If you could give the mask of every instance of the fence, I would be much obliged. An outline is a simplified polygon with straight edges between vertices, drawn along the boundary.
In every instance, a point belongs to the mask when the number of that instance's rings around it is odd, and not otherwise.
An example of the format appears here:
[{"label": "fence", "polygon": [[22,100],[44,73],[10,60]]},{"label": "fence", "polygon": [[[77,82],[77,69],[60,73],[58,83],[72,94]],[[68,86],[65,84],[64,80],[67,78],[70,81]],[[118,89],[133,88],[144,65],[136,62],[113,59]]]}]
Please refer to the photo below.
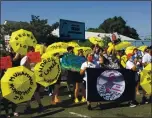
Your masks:
[{"label": "fence", "polygon": [[132,45],[136,46],[136,47],[144,45],[151,46],[152,44],[152,40],[140,40],[136,41],[128,41],[132,43]]}]

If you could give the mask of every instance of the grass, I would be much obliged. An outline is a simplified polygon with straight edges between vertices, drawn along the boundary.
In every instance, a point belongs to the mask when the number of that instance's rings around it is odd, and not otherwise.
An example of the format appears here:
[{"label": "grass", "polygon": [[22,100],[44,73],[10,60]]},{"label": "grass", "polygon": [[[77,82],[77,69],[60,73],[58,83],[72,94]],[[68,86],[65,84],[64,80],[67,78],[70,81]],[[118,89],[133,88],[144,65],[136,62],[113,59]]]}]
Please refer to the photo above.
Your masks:
[{"label": "grass", "polygon": [[[20,117],[33,118],[53,117],[78,117],[74,114],[70,114],[70,112],[74,112],[75,113],[84,115],[90,117],[151,117],[151,105],[149,104],[144,105],[140,105],[135,108],[132,108],[128,107],[127,103],[123,103],[119,105],[119,106],[113,103],[103,103],[102,108],[103,109],[96,107],[96,103],[93,103],[92,105],[94,109],[91,111],[89,111],[88,112],[86,103],[74,104],[72,100],[68,97],[67,91],[66,89],[62,87],[61,90],[60,97],[62,101],[60,104],[55,105],[51,105],[50,102],[51,97],[48,96],[47,93],[43,96],[42,100],[42,104],[44,105],[45,110],[42,112],[38,112],[37,109],[38,105],[36,101],[32,101],[31,103],[32,109],[33,109],[31,114],[24,114],[25,104],[26,103],[19,104],[17,109],[18,113],[19,111]],[[0,118],[3,118],[5,112],[3,111],[2,110]],[[141,101],[141,95],[137,96],[137,101]]]}]

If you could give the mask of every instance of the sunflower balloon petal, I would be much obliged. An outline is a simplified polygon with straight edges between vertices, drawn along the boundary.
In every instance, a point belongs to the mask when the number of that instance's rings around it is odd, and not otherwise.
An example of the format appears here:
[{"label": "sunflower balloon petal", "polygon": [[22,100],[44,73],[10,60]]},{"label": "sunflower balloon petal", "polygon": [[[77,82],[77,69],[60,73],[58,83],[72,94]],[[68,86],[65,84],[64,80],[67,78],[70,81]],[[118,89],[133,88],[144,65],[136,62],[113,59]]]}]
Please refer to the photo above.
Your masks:
[{"label": "sunflower balloon petal", "polygon": [[90,37],[89,40],[92,44],[96,45],[97,43],[100,47],[104,46],[104,44],[102,40],[103,39],[101,39],[97,37]]}]

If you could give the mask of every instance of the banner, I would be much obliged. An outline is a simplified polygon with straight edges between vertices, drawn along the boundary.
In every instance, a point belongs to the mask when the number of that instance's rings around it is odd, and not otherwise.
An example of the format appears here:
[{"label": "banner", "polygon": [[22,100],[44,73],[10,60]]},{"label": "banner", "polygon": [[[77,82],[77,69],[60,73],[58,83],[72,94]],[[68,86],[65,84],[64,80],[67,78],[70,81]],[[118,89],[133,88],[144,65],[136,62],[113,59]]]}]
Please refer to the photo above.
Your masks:
[{"label": "banner", "polygon": [[135,95],[135,75],[136,73],[130,70],[122,69],[110,70],[100,69],[96,69],[88,68],[87,71],[87,100],[92,102],[107,101],[116,101],[121,102],[133,100]]},{"label": "banner", "polygon": [[79,40],[84,40],[85,38],[85,23],[81,22],[72,21],[60,19],[60,21],[59,34],[61,39],[76,40],[74,39]]},{"label": "banner", "polygon": [[30,61],[30,63],[36,63],[41,62],[41,59],[40,52],[30,52],[28,53],[27,54],[27,55]]},{"label": "banner", "polygon": [[5,56],[7,57],[1,57],[0,60],[0,69],[4,69],[11,68],[12,67],[12,63],[11,58],[10,56]]},{"label": "banner", "polygon": [[77,56],[73,54],[66,53],[65,55],[64,53],[64,57],[63,55],[61,63],[62,68],[69,70],[73,69],[77,71],[81,71],[80,70],[82,63],[83,63],[87,60],[83,57]]}]

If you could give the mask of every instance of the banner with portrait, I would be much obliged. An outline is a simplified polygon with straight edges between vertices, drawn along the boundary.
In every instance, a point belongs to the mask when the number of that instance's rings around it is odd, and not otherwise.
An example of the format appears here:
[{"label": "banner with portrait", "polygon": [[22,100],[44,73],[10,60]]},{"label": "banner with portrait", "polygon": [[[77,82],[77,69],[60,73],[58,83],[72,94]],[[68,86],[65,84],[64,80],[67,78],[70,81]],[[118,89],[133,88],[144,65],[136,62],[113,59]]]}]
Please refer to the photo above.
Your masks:
[{"label": "banner with portrait", "polygon": [[115,101],[122,102],[126,101],[133,100],[135,95],[135,72],[134,72],[130,70],[124,69],[120,69],[110,70],[102,69],[88,68],[87,71],[87,100],[90,101],[94,102],[105,101]]}]

